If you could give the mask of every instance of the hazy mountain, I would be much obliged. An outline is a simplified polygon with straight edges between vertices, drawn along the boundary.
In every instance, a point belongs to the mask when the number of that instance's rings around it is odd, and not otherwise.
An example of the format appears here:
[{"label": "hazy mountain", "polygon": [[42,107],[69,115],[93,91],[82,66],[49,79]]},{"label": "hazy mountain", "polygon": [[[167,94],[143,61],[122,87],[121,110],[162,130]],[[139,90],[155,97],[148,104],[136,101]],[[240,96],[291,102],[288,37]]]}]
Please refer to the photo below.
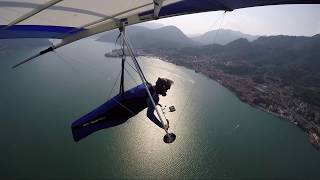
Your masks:
[{"label": "hazy mountain", "polygon": [[151,29],[158,29],[164,27],[164,25],[159,23],[151,22],[143,22],[145,23],[141,23],[137,26],[141,26]]},{"label": "hazy mountain", "polygon": [[285,84],[289,84],[293,87],[298,97],[302,97],[308,103],[320,106],[320,35],[316,35],[311,37],[293,36],[277,36],[261,37],[251,42],[246,39],[238,39],[225,45],[214,44],[198,47],[189,47],[174,51],[167,51],[166,56],[173,58],[177,57],[185,59],[195,59],[189,57],[198,57],[198,59],[207,59],[208,61],[217,60],[213,63],[226,72],[235,75],[248,76],[257,79],[262,79],[267,76],[282,80],[281,82]]},{"label": "hazy mountain", "polygon": [[294,36],[263,36],[251,42],[246,39],[242,38],[236,40],[224,45],[213,44],[204,46],[184,49],[179,53],[183,53],[193,55],[203,55],[207,56],[224,57],[223,59],[229,58],[229,60],[235,60],[257,61],[265,63],[273,64],[273,65],[293,63],[305,63],[311,61],[316,64],[320,63],[320,60],[316,62],[316,60],[320,54],[320,35],[316,35],[312,37]]},{"label": "hazy mountain", "polygon": [[220,30],[216,30],[210,31],[202,35],[194,37],[191,39],[203,45],[214,44],[219,44],[224,45],[237,39],[242,38],[252,41],[258,38],[258,36],[255,36],[247,34],[242,33],[242,32],[225,29],[218,29]]},{"label": "hazy mountain", "polygon": [[[160,48],[164,49],[173,48],[180,48],[184,47],[193,46],[196,44],[190,39],[180,30],[174,26],[166,26],[161,28],[155,29],[150,29],[145,27],[139,26],[131,26],[127,28],[127,33],[131,42],[135,48],[142,48],[146,49],[151,48]],[[107,33],[106,33],[96,40],[100,41],[111,42],[113,42],[114,43],[119,33],[118,31],[112,31]]]},{"label": "hazy mountain", "polygon": [[[119,34],[119,30],[117,29],[115,30],[110,31],[103,33],[98,39],[97,37],[97,41],[99,41],[115,43]],[[126,32],[132,42],[132,38],[137,35],[136,34],[141,32],[150,31],[151,29],[141,26],[130,26],[126,27]]]}]

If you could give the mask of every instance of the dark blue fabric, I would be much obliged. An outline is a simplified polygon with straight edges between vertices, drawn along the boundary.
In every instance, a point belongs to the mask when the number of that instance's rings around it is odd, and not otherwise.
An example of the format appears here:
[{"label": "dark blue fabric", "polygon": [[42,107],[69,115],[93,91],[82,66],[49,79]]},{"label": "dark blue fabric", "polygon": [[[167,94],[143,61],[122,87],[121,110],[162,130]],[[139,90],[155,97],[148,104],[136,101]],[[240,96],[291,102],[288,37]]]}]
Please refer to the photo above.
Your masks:
[{"label": "dark blue fabric", "polygon": [[52,26],[29,25],[15,25],[8,28],[6,29],[2,29],[6,26],[0,24],[0,39],[4,39],[25,38],[47,38],[58,39],[62,39],[65,37],[80,31],[84,30],[86,29],[80,29],[72,27]]},{"label": "dark blue fabric", "polygon": [[[99,130],[119,125],[125,122],[129,119],[137,114],[144,109],[148,107],[147,98],[148,100],[148,95],[145,88],[143,84],[142,84],[128,90],[122,95],[118,95],[109,100],[105,103],[100,106],[77,120],[73,122],[71,126],[74,140],[78,141],[87,136]],[[151,87],[150,89],[153,95],[154,93]]]},{"label": "dark blue fabric", "polygon": [[[155,108],[150,100],[148,102],[147,117],[154,123],[158,126],[158,127],[163,128],[163,124],[160,121],[155,115],[154,112],[155,112]],[[154,93],[153,98],[156,105],[158,104],[159,100],[159,95],[156,93]]]}]

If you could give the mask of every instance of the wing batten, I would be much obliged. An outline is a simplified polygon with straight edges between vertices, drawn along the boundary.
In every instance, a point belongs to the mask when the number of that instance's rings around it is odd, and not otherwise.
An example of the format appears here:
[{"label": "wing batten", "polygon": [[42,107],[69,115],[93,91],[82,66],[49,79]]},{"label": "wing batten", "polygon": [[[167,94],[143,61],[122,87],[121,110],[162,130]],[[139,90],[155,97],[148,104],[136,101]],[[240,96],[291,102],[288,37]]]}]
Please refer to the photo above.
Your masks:
[{"label": "wing batten", "polygon": [[6,26],[4,28],[6,29],[12,26],[13,25],[17,24],[29,18],[46,9],[62,1],[63,0],[52,0],[50,1],[45,4],[41,5],[37,8],[33,9],[33,10],[25,14],[11,22]]},{"label": "wing batten", "polygon": [[[39,9],[40,4],[35,0],[28,2],[18,0],[14,2],[0,0],[0,16],[3,19],[9,19],[9,10],[1,12],[1,8],[14,7],[38,8],[41,12],[36,15],[37,17],[32,16],[24,20],[26,16],[21,16],[15,20],[0,26],[0,38],[52,38],[63,39],[64,45],[72,42],[95,34],[114,29],[119,27],[119,23],[123,22],[127,25],[135,24],[155,19],[154,3],[159,4],[160,0],[145,0],[129,1],[125,0],[101,1],[93,0],[89,2],[85,0],[70,0],[66,1],[60,0],[52,0],[46,3],[46,5]],[[240,1],[236,0],[164,0],[157,18],[162,18],[195,13],[213,11],[230,11],[241,8],[270,5],[291,4],[320,4],[320,0],[244,0]],[[40,15],[50,15],[51,13],[59,15],[59,17],[52,17],[62,21],[45,21],[46,19],[35,21]],[[111,5],[107,8],[110,12],[99,6],[100,6]],[[67,18],[59,18],[65,14]],[[19,19],[24,21],[18,23]],[[114,11],[112,7],[117,8]],[[31,24],[35,22],[39,22],[36,24]]]},{"label": "wing batten", "polygon": [[[114,21],[124,21],[130,24],[134,24],[156,19],[154,14],[158,14],[158,18],[162,18],[195,13],[213,11],[231,11],[236,9],[259,6],[287,4],[320,4],[320,0],[232,0],[164,0],[166,1],[156,0],[135,0],[137,1],[117,0],[103,1],[93,0],[89,1],[85,0],[70,0],[66,1],[60,0],[40,0],[24,1],[20,0],[12,1],[4,1],[0,0],[0,24],[2,24],[0,31],[0,38],[57,38],[61,39],[68,38],[69,35],[73,35],[79,32],[83,34],[84,27],[88,30],[89,34],[94,35],[90,32],[104,32],[101,30],[109,30],[119,27],[113,25]],[[21,10],[21,12],[30,12],[21,14],[13,19],[13,10],[18,11],[24,8],[31,9],[31,11]],[[39,35],[36,34],[40,31],[21,25],[44,26]],[[159,2],[163,2],[159,13],[154,8],[154,3],[159,4]],[[60,27],[71,28],[70,31],[56,31],[54,27]],[[19,8],[17,9],[9,9],[11,8]],[[46,3],[39,3],[46,1]]]}]

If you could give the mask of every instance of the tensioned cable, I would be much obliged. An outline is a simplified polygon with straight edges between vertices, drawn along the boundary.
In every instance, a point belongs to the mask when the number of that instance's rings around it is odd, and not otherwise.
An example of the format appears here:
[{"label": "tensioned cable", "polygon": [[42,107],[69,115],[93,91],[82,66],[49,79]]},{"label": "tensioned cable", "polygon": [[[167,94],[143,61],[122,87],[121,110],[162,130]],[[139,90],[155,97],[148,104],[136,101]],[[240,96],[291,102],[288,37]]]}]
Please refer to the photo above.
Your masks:
[{"label": "tensioned cable", "polygon": [[65,58],[57,52],[56,51],[52,51],[56,54],[57,57],[61,59],[64,63],[68,64],[71,68],[72,69],[76,72],[80,73],[79,72],[71,63],[70,63],[65,59],[67,58]]},{"label": "tensioned cable", "polygon": [[[140,115],[135,113],[129,108],[125,106],[125,105],[113,98],[111,99],[114,101],[125,109],[129,112],[133,114],[133,115],[139,119],[144,121],[145,119],[141,117],[140,116]],[[120,71],[115,82],[110,92],[109,91],[108,99],[110,99],[110,97],[114,89],[115,85],[116,85],[118,80],[120,76],[120,72],[121,73]]]},{"label": "tensioned cable", "polygon": [[[74,71],[79,73],[80,74],[82,73],[77,69],[70,63],[68,62],[67,58],[70,59],[72,59],[74,61],[83,63],[83,62],[78,60],[78,59],[65,55],[62,54],[57,52],[58,51],[54,51],[58,58],[59,58],[65,63],[69,65]],[[114,88],[118,80],[119,76],[121,72],[119,72],[119,73],[111,91],[110,91],[108,95],[108,99],[109,99]],[[102,76],[106,77],[108,76],[108,73],[105,73],[107,74]],[[88,67],[87,64],[84,66]],[[105,77],[104,79],[106,79]]]},{"label": "tensioned cable", "polygon": [[[140,72],[139,74],[142,79],[143,82],[147,89],[147,84],[146,86],[147,81],[142,71],[140,66],[139,65],[136,61],[135,57],[132,51],[132,49],[128,49],[130,50],[130,52],[132,60],[135,60],[136,64],[137,71],[141,71]],[[114,99],[112,100],[117,101],[118,104],[122,106],[128,111],[134,115],[138,115],[135,113],[127,107],[120,102],[118,102],[118,101]],[[124,35],[123,40],[124,41],[126,41],[125,36],[122,31],[121,34],[123,37]],[[163,122],[160,115],[158,111],[157,112],[158,114],[162,124],[163,124]],[[131,47],[128,41],[127,40],[126,45],[129,48]],[[155,106],[153,101],[153,97],[150,97],[152,102],[153,102],[154,107]],[[147,91],[149,95],[150,96],[151,96],[149,90],[148,92],[148,88]],[[166,133],[168,134],[167,130],[165,128]],[[157,110],[156,107],[155,108],[155,110]]]},{"label": "tensioned cable", "polygon": [[[140,115],[135,113],[129,108],[125,106],[125,105],[113,98],[112,100],[119,104],[121,106],[129,112],[133,114],[131,115],[135,115],[133,116],[136,117],[142,121],[145,121],[145,118],[140,117]],[[150,127],[152,125],[146,124],[147,125]],[[152,144],[151,149],[153,149],[153,145]],[[129,122],[131,121],[127,121],[127,123]],[[153,138],[155,138],[154,136]]]},{"label": "tensioned cable", "polygon": [[[140,71],[142,74],[142,76],[145,82],[148,82],[139,64],[140,63],[137,63],[137,67]],[[127,45],[127,49],[128,47],[128,46],[133,48],[132,43],[131,44],[130,39],[128,39],[128,44],[130,45]],[[132,55],[137,56],[135,54]]]},{"label": "tensioned cable", "polygon": [[[216,38],[218,33],[221,29],[221,27],[227,13],[227,11],[225,11],[224,13],[223,11],[223,14],[222,18],[218,27],[218,29],[215,34],[213,39],[213,43],[215,39]],[[189,104],[189,102],[191,99],[192,98],[188,98],[187,102],[183,108],[185,109],[187,104]],[[193,90],[192,90],[194,86],[194,83],[193,86],[190,91],[189,96]],[[182,118],[180,116],[183,111],[181,111],[181,112],[178,117],[180,118],[178,119]],[[215,23],[216,23],[221,19],[217,19]]]},{"label": "tensioned cable", "polygon": [[[223,14],[222,18],[218,18],[215,22],[215,23],[219,23],[217,22],[221,19],[220,23],[218,27],[219,27],[214,36],[213,41],[214,43],[214,39],[218,36],[217,35],[221,28],[222,24],[222,22],[223,22],[227,12],[225,12],[227,11],[223,12]],[[182,113],[184,112],[187,106],[191,100],[193,98],[188,98],[187,102],[184,105],[179,115],[178,116],[177,122],[178,121],[180,121]],[[189,92],[187,97],[191,97],[190,96],[192,93],[195,85],[194,82],[191,88],[190,92]],[[175,126],[172,126],[173,128],[176,127],[177,123],[175,123]]]},{"label": "tensioned cable", "polygon": [[[132,110],[124,105],[120,102],[116,100],[113,97],[112,100],[116,101],[116,102],[128,111],[134,115],[138,115],[132,111]],[[116,79],[115,83],[114,83],[112,88],[110,92],[109,91],[108,99],[110,99],[110,97],[114,89],[114,88],[118,81],[119,77],[121,73],[121,71],[120,71]],[[124,67],[125,70],[136,84],[138,83],[135,80],[126,68]],[[121,47],[123,51],[121,52],[123,52],[122,56],[126,56],[124,50],[124,43],[122,43]],[[128,63],[127,64],[129,64],[137,73],[137,70],[130,65],[127,61],[124,61]],[[116,45],[118,40],[120,36],[118,36],[116,40],[115,45]]]},{"label": "tensioned cable", "polygon": [[[123,41],[120,46],[121,46],[122,49],[122,53],[124,54],[121,54],[117,52],[115,52],[119,55],[117,56],[126,56],[125,52],[125,48],[124,43]],[[124,67],[124,68],[131,78],[135,83],[137,85],[138,85],[137,81],[136,81],[128,70]],[[121,36],[121,32],[116,39],[115,43],[114,44],[115,48],[114,46],[114,49],[117,49],[117,43]],[[127,61],[124,62],[129,65],[137,74],[139,72]]]},{"label": "tensioned cable", "polygon": [[[76,72],[80,74],[82,74],[80,71],[75,68],[72,64],[68,62],[66,58],[61,54],[55,51],[53,51],[57,56],[59,58],[65,63],[69,65],[71,68],[72,69]],[[111,90],[108,95],[108,99],[109,99],[116,84],[118,80],[119,76],[121,72],[119,72],[117,76],[117,78]],[[108,76],[108,72],[107,74],[104,76]]]},{"label": "tensioned cable", "polygon": [[[122,49],[122,53],[124,54],[121,54],[117,52],[115,52],[119,55],[117,56],[126,56],[125,51],[125,49],[124,44],[122,39],[122,43],[119,43],[122,45],[120,45]],[[121,36],[121,32],[117,37],[115,42],[114,45],[115,46],[114,49],[117,49],[117,43]],[[129,65],[137,74],[139,72],[127,61],[124,62]],[[130,75],[130,76],[135,83],[138,84],[137,82],[125,67],[126,72]]]},{"label": "tensioned cable", "polygon": [[129,62],[126,62],[137,74],[138,72]]},{"label": "tensioned cable", "polygon": [[[116,79],[115,83],[113,85],[112,89],[110,91],[107,99],[110,99],[110,97],[119,79],[121,72],[119,72]],[[116,102],[128,111],[134,115],[138,115],[136,114],[129,108],[124,105],[120,102],[116,100],[113,98],[111,99]]]},{"label": "tensioned cable", "polygon": [[210,25],[208,29],[211,30],[209,29],[213,29],[214,26],[218,24],[218,23],[223,17],[226,13],[225,11],[223,12],[222,12],[216,20]]},{"label": "tensioned cable", "polygon": [[[139,84],[137,82],[133,77],[129,71],[125,68],[125,69],[133,81],[137,84]],[[134,67],[127,61],[126,62],[137,74],[138,72],[138,70]],[[119,102],[118,102],[121,106],[125,107],[129,112],[130,110],[130,109],[124,105]],[[142,118],[136,114],[134,115],[138,116],[139,119],[145,121],[146,118]],[[152,126],[147,123],[146,125],[149,125],[149,127]],[[147,128],[144,130],[147,131]],[[133,113],[132,111],[131,113]]]},{"label": "tensioned cable", "polygon": [[135,83],[137,85],[138,85],[137,81],[136,81],[130,72],[125,68],[125,70],[131,78]]},{"label": "tensioned cable", "polygon": [[[227,11],[223,12],[223,14],[222,18],[218,18],[215,22],[214,25],[216,22],[217,24],[220,19],[221,19],[220,23],[218,27],[219,27],[214,36],[213,41],[214,43],[214,40],[216,37],[218,33],[221,28],[222,23],[225,17],[227,12],[225,12]],[[181,118],[182,113],[184,112],[187,106],[191,100],[191,98],[188,98],[187,102],[184,105],[179,115],[178,116],[178,120],[177,120],[178,122]],[[189,92],[187,97],[191,97],[190,96],[192,93],[195,85],[194,82],[191,88],[190,92]]]},{"label": "tensioned cable", "polygon": [[119,72],[116,78],[116,80],[113,85],[113,86],[108,95],[107,99],[110,99],[110,97],[112,93],[114,88],[117,83],[120,76],[121,72]]},{"label": "tensioned cable", "polygon": [[[224,13],[223,11],[223,15],[222,18],[218,18],[215,22],[214,25],[216,22],[217,24],[220,19],[221,19],[220,23],[218,27],[219,27],[214,36],[213,41],[214,43],[214,39],[218,36],[217,35],[221,28],[222,22],[223,22],[227,12],[226,10]],[[180,121],[182,113],[184,112],[187,106],[191,100],[191,98],[188,98],[187,102],[184,105],[179,115],[178,116],[178,120],[176,121]],[[194,82],[191,88],[190,92],[189,92],[187,97],[191,97],[190,96],[192,93],[195,85]],[[174,125],[173,127],[175,127]]]},{"label": "tensioned cable", "polygon": [[[213,38],[212,37],[212,42],[213,44],[216,39],[218,33],[221,29],[222,23],[223,22],[227,12],[226,10],[223,14],[222,18],[219,25],[218,24],[218,29],[217,29]],[[217,22],[219,20],[218,18]]]},{"label": "tensioned cable", "polygon": [[[112,100],[119,104],[121,106],[129,112],[136,116],[138,118],[144,121],[146,119],[141,117],[138,114],[134,113],[131,109],[127,107],[123,104],[115,99],[112,98]],[[109,100],[110,98],[110,97],[119,79],[120,73],[122,72],[119,72],[117,76],[116,80],[112,87],[112,88],[109,93],[108,98]],[[59,54],[60,53],[55,52],[58,56],[61,59],[66,63],[70,65],[70,63],[68,63],[64,60],[67,60]],[[126,71],[135,83],[137,84],[137,83],[129,71],[125,68]],[[137,71],[130,63],[126,63],[130,65],[130,67],[136,71]]]},{"label": "tensioned cable", "polygon": [[[116,39],[115,44],[114,42],[115,47],[113,48],[117,49],[117,43],[121,36],[121,32]],[[125,61],[127,65],[128,64],[137,74],[139,72],[132,66],[134,65],[132,65],[127,61]],[[130,75],[133,81],[137,84],[138,84],[136,80],[131,75],[127,69],[125,69]],[[126,49],[125,48],[122,42],[121,45],[122,43],[121,48]],[[118,53],[117,52],[118,56],[122,56],[122,55]],[[124,51],[126,50],[122,51],[124,53],[126,52]]]},{"label": "tensioned cable", "polygon": [[129,112],[131,113],[136,117],[143,121],[146,119],[141,117],[140,116],[138,112],[138,114],[134,112],[129,108],[120,102],[113,98],[111,100],[115,101],[115,102],[121,106]]},{"label": "tensioned cable", "polygon": [[[117,50],[117,43],[121,36],[121,33],[118,34],[120,35],[118,35],[114,44],[114,49]],[[121,42],[119,46],[122,48],[125,48],[123,46],[123,42],[122,44]],[[121,54],[117,52],[116,52],[119,57],[123,55]]]},{"label": "tensioned cable", "polygon": [[97,69],[95,68],[97,67],[90,65],[84,63],[88,60],[86,60],[82,57],[77,58],[64,54],[60,53],[57,51],[55,51],[55,52],[66,59],[70,59],[75,62],[80,63],[86,66],[87,67],[91,66],[89,67],[95,71],[93,72],[97,72],[93,69]]}]

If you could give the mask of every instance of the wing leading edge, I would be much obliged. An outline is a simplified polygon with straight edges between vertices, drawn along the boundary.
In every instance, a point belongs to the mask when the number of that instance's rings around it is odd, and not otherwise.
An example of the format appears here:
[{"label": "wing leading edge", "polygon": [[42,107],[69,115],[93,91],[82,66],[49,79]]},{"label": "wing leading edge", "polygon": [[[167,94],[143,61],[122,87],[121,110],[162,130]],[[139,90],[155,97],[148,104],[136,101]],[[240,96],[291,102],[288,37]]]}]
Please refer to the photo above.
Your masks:
[{"label": "wing leading edge", "polygon": [[[244,0],[240,1],[236,0],[164,0],[158,17],[154,17],[154,4],[152,0],[137,0],[129,3],[127,0],[120,0],[106,1],[92,0],[89,5],[86,0],[51,1],[41,4],[39,0],[39,3],[28,3],[24,1],[19,2],[4,1],[0,1],[0,39],[23,38],[49,38],[66,39],[68,43],[86,37],[102,32],[114,29],[119,27],[119,22],[123,22],[127,25],[135,24],[160,18],[170,17],[179,15],[213,11],[231,11],[242,8],[271,5],[294,4],[320,4],[320,0]],[[20,8],[25,10],[14,17],[12,11],[21,12]]]}]

